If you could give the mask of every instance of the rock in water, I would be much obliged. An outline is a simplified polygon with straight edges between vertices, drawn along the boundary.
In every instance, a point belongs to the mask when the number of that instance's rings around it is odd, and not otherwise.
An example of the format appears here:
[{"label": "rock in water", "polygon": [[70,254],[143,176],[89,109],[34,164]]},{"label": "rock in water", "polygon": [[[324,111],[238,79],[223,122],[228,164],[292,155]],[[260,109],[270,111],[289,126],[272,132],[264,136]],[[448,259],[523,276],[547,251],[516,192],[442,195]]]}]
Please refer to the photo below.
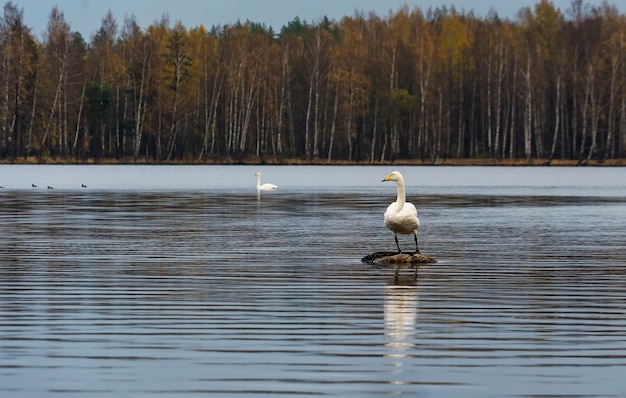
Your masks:
[{"label": "rock in water", "polygon": [[412,253],[384,252],[374,252],[376,253],[369,254],[362,258],[362,262],[373,264],[391,265],[400,266],[404,265],[407,266],[413,266],[417,264],[432,264],[437,262],[437,260],[428,256],[422,254]]}]

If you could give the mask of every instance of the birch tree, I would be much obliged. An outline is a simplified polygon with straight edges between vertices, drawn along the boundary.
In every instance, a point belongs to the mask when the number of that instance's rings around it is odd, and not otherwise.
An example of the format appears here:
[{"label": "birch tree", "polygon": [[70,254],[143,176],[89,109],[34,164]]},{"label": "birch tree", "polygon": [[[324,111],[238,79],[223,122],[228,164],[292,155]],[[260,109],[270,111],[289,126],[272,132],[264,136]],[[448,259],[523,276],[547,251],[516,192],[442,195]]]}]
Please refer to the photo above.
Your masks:
[{"label": "birch tree", "polygon": [[2,112],[2,121],[3,143],[11,159],[15,160],[19,154],[27,144],[23,132],[27,123],[29,114],[28,109],[34,106],[34,91],[35,85],[32,84],[36,71],[38,59],[38,48],[29,28],[23,22],[23,10],[18,8],[11,1],[5,5],[3,18],[0,22],[0,42],[3,61],[2,65],[4,94],[2,100],[3,105]]}]

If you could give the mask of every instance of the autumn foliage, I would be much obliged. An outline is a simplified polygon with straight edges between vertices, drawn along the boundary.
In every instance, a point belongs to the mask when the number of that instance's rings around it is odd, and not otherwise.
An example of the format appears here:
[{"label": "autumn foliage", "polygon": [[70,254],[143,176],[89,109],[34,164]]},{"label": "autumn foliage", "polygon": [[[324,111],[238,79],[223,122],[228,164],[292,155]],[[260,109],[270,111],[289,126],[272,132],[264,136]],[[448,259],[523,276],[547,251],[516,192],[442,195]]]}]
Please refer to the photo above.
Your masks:
[{"label": "autumn foliage", "polygon": [[502,19],[494,13],[481,17],[451,9],[397,9],[384,16],[359,14],[309,24],[295,17],[277,33],[263,24],[250,22],[214,27],[186,27],[180,20],[172,25],[166,18],[142,29],[131,16],[120,25],[109,12],[89,41],[71,29],[58,7],[51,10],[47,29],[40,41],[23,22],[23,11],[11,2],[5,4],[0,26],[0,158],[9,161],[57,159],[76,162],[127,161],[155,162],[254,161],[280,162],[291,158],[306,162],[379,162],[417,159],[434,163],[451,159],[572,160],[583,162],[626,158],[626,17],[608,4],[592,7],[575,0],[565,12],[542,0],[532,7],[521,9],[514,20]]}]

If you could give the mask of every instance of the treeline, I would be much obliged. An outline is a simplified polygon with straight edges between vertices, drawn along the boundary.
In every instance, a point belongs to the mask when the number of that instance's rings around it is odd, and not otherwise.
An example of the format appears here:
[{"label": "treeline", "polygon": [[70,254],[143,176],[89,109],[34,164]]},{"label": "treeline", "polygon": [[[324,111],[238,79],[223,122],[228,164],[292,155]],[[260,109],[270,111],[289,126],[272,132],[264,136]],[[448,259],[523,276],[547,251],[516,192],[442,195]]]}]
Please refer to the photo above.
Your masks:
[{"label": "treeline", "polygon": [[548,1],[542,0],[532,7],[521,9],[514,20],[499,18],[495,12],[481,18],[452,9],[397,9],[385,16],[356,14],[335,22],[325,19],[313,24],[294,18],[277,33],[263,24],[248,22],[205,29],[201,27],[188,28],[178,21],[172,27],[166,17],[143,30],[131,15],[120,26],[110,12],[89,42],[71,29],[60,9],[53,8],[41,42],[24,23],[23,10],[10,1],[5,4],[0,27],[0,157],[14,162],[28,157],[74,161],[139,160],[153,162],[257,159],[261,161],[298,158],[310,161],[387,161],[397,159],[419,159],[430,162],[456,158],[607,160],[626,157],[626,17],[608,3],[593,7],[576,0],[564,13]]}]

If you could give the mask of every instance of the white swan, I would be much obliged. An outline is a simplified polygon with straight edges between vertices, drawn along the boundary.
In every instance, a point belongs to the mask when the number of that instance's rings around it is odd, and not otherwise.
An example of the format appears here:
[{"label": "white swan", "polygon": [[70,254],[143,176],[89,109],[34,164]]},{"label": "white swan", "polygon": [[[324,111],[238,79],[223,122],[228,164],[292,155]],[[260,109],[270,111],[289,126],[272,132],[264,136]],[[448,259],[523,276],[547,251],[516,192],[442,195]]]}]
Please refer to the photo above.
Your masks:
[{"label": "white swan", "polygon": [[278,186],[275,185],[270,183],[266,183],[261,185],[261,173],[256,171],[255,176],[257,176],[257,183],[256,187],[257,191],[266,190],[271,190],[278,189]]},{"label": "white swan", "polygon": [[419,253],[417,238],[417,231],[420,225],[416,208],[412,203],[406,202],[405,186],[403,177],[399,171],[393,171],[382,181],[395,181],[397,185],[397,200],[389,205],[384,215],[384,222],[387,228],[391,230],[394,236],[398,251],[401,252],[398,242],[397,234],[414,234],[416,248],[415,253]]}]

